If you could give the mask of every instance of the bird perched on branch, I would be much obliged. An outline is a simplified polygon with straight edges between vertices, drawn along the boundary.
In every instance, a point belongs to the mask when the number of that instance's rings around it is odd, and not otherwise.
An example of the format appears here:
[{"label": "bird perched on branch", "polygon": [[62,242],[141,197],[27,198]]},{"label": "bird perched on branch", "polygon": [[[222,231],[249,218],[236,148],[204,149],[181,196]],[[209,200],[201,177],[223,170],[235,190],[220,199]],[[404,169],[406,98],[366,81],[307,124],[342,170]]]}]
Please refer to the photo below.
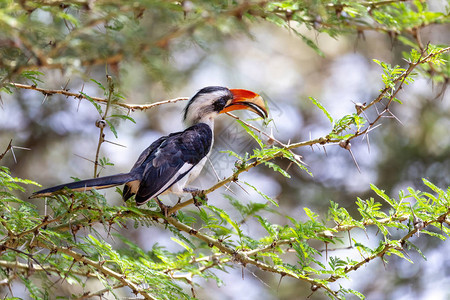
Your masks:
[{"label": "bird perched on branch", "polygon": [[204,165],[211,150],[214,138],[213,134],[214,120],[219,114],[236,110],[246,109],[254,112],[263,118],[267,118],[267,112],[262,98],[256,93],[241,89],[230,89],[218,86],[210,86],[199,90],[189,101],[184,111],[184,121],[188,128],[183,131],[173,133],[158,139],[143,151],[129,173],[125,173],[68,183],[45,189],[34,193],[30,198],[45,197],[62,191],[66,188],[76,191],[87,191],[93,189],[102,189],[124,184],[123,197],[125,201],[134,195],[137,205],[142,205],[151,199],[156,198],[162,209],[162,204],[157,197],[164,193],[171,192],[178,195],[185,193],[191,193],[196,191],[185,187],[198,176]]}]

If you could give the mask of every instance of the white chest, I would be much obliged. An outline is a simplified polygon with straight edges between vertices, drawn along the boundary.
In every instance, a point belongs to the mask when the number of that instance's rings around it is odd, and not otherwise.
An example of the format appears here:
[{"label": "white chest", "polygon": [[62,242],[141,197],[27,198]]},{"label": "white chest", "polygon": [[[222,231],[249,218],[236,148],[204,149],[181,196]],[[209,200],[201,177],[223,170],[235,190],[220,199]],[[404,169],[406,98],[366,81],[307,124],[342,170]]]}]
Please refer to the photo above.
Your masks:
[{"label": "white chest", "polygon": [[184,189],[186,186],[197,178],[204,166],[208,157],[209,156],[205,156],[195,167],[193,167],[191,171],[178,181],[171,186],[170,191],[175,194],[179,196],[183,195],[184,193]]}]

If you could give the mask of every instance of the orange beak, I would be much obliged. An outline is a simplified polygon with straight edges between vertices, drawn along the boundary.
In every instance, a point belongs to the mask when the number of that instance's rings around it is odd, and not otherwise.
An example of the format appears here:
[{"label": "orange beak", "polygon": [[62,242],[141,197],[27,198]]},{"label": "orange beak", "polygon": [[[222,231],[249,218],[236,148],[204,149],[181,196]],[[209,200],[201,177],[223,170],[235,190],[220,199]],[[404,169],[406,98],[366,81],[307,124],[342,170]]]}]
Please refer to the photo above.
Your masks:
[{"label": "orange beak", "polygon": [[267,118],[268,114],[266,109],[265,104],[261,96],[251,91],[242,89],[229,89],[234,96],[230,103],[228,103],[225,107],[220,113],[224,113],[229,112],[236,110],[241,110],[246,109],[254,112],[263,118]]}]

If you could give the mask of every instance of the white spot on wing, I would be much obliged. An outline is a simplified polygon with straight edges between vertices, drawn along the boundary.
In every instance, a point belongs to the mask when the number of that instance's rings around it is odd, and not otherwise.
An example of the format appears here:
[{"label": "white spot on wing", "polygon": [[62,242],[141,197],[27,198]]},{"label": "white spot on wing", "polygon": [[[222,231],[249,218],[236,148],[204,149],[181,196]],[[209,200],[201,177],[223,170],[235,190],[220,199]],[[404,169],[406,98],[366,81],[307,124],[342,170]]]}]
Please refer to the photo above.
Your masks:
[{"label": "white spot on wing", "polygon": [[[186,163],[185,163],[170,180],[159,190],[153,195],[147,199],[149,199],[154,198],[162,193],[167,189],[173,184],[175,183],[179,176],[189,171],[193,166],[192,164]],[[188,176],[184,176],[181,180],[187,177]]]},{"label": "white spot on wing", "polygon": [[197,178],[206,163],[207,157],[204,157],[200,162],[193,167],[191,171],[182,178],[171,187],[171,192],[181,196],[184,192],[184,188],[191,182]]}]

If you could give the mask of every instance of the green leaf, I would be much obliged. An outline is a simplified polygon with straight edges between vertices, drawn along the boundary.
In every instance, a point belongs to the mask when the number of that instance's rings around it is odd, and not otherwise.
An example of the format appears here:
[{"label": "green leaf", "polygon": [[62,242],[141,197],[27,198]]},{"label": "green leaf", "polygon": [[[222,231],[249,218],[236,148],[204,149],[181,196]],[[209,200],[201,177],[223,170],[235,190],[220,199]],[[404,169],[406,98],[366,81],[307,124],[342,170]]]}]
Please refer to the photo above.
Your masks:
[{"label": "green leaf", "polygon": [[316,53],[322,57],[325,57],[325,55],[313,40],[300,33],[295,30],[293,31],[296,32],[307,45],[313,49]]},{"label": "green leaf", "polygon": [[396,204],[395,199],[391,199],[388,195],[385,194],[384,190],[382,190],[378,189],[375,185],[371,184],[370,186],[373,191],[390,205],[393,207],[396,207]]},{"label": "green leaf", "polygon": [[230,156],[233,156],[242,161],[244,160],[244,158],[236,153],[230,150],[222,150],[224,151],[220,151],[220,153],[226,153]]},{"label": "green leaf", "polygon": [[306,166],[300,161],[302,159],[298,156],[296,157],[294,153],[285,149],[281,149],[279,150],[283,153],[283,157],[288,159],[292,162],[296,164],[300,169],[304,171],[309,175],[312,177],[314,177],[312,172],[310,172]]},{"label": "green leaf", "polygon": [[440,195],[444,194],[443,193],[443,190],[442,190],[438,187],[428,180],[424,178],[422,178],[423,183],[436,193]]},{"label": "green leaf", "polygon": [[264,145],[261,139],[254,133],[252,129],[251,129],[245,124],[240,120],[237,120],[237,121],[245,130],[250,136],[252,136],[255,141],[259,144],[260,148],[264,148]]},{"label": "green leaf", "polygon": [[106,91],[106,89],[101,83],[94,79],[89,79],[93,82],[96,83],[98,87],[104,91]]},{"label": "green leaf", "polygon": [[347,289],[347,291],[355,295],[360,299],[363,300],[367,298],[361,293],[355,290],[351,289]]},{"label": "green leaf", "polygon": [[78,19],[70,14],[65,12],[64,10],[58,10],[57,15],[60,18],[71,23],[76,27],[78,27],[80,24]]},{"label": "green leaf", "polygon": [[125,115],[118,115],[114,114],[108,117],[113,118],[119,118],[121,119],[130,121],[134,123],[135,125],[136,123],[136,122],[132,117]]},{"label": "green leaf", "polygon": [[224,194],[223,196],[227,199],[228,199],[231,205],[238,211],[239,211],[243,218],[245,218],[250,215],[251,216],[255,215],[257,212],[262,211],[269,211],[275,213],[277,212],[269,207],[268,204],[264,203],[251,202],[245,205],[238,199],[235,198],[230,195],[228,195]]},{"label": "green leaf", "polygon": [[429,230],[421,230],[420,233],[422,233],[438,238],[443,241],[444,241],[448,238],[442,234],[437,233],[428,231]]},{"label": "green leaf", "polygon": [[96,109],[101,116],[103,112],[100,104],[99,104],[95,101],[90,96],[85,93],[81,91],[79,93],[85,97],[86,97],[87,100],[91,102],[91,103]]},{"label": "green leaf", "polygon": [[411,263],[413,263],[413,261],[404,255],[404,253],[398,250],[392,248],[388,250],[388,254],[393,254],[402,258],[406,260]]},{"label": "green leaf", "polygon": [[187,244],[180,240],[174,237],[171,237],[171,240],[175,242],[187,250],[188,252],[193,253],[193,249],[187,245]]},{"label": "green leaf", "polygon": [[99,159],[99,161],[100,165],[104,167],[107,166],[114,166],[114,164],[110,162],[109,158],[105,157],[103,157]]},{"label": "green leaf", "polygon": [[135,214],[140,217],[145,217],[145,213],[143,212],[139,209],[135,207],[131,206],[125,207],[123,206],[119,208],[123,209],[122,210],[126,212],[127,211],[133,212]]},{"label": "green leaf", "polygon": [[284,170],[279,166],[274,163],[269,161],[265,161],[264,164],[265,165],[280,173],[284,176],[288,178],[291,178],[291,176]]},{"label": "green leaf", "polygon": [[[2,87],[0,87],[0,92],[3,92],[7,94],[13,94],[13,91],[10,89],[15,86],[14,85],[6,85]],[[2,103],[1,100],[1,96],[0,99],[0,104]]]},{"label": "green leaf", "polygon": [[263,193],[258,189],[254,186],[248,183],[249,182],[244,182],[246,185],[250,187],[254,190],[261,196],[266,200],[271,203],[277,207],[279,206],[272,198],[268,196]]},{"label": "green leaf", "polygon": [[243,235],[239,225],[234,221],[232,220],[225,210],[219,208],[211,205],[207,205],[206,207],[207,207],[220,216],[220,218],[233,227],[240,238],[242,238]]},{"label": "green leaf", "polygon": [[38,82],[42,83],[44,82],[37,77],[40,76],[44,75],[44,73],[37,71],[27,70],[29,71],[23,71],[20,75],[32,81],[34,85],[38,86],[37,85]]},{"label": "green leaf", "polygon": [[319,101],[312,97],[309,97],[309,98],[313,103],[316,106],[326,115],[332,125],[334,121],[332,117],[328,111],[325,108]]},{"label": "green leaf", "polygon": [[305,212],[310,219],[314,221],[316,221],[316,220],[319,216],[315,213],[310,210],[309,208],[305,207],[303,208]]},{"label": "green leaf", "polygon": [[118,138],[118,134],[114,126],[110,121],[106,119],[105,121],[107,122],[111,131],[114,135],[117,139]]},{"label": "green leaf", "polygon": [[273,226],[267,219],[257,215],[255,216],[266,231],[272,236],[276,236],[277,232],[275,231]]}]

